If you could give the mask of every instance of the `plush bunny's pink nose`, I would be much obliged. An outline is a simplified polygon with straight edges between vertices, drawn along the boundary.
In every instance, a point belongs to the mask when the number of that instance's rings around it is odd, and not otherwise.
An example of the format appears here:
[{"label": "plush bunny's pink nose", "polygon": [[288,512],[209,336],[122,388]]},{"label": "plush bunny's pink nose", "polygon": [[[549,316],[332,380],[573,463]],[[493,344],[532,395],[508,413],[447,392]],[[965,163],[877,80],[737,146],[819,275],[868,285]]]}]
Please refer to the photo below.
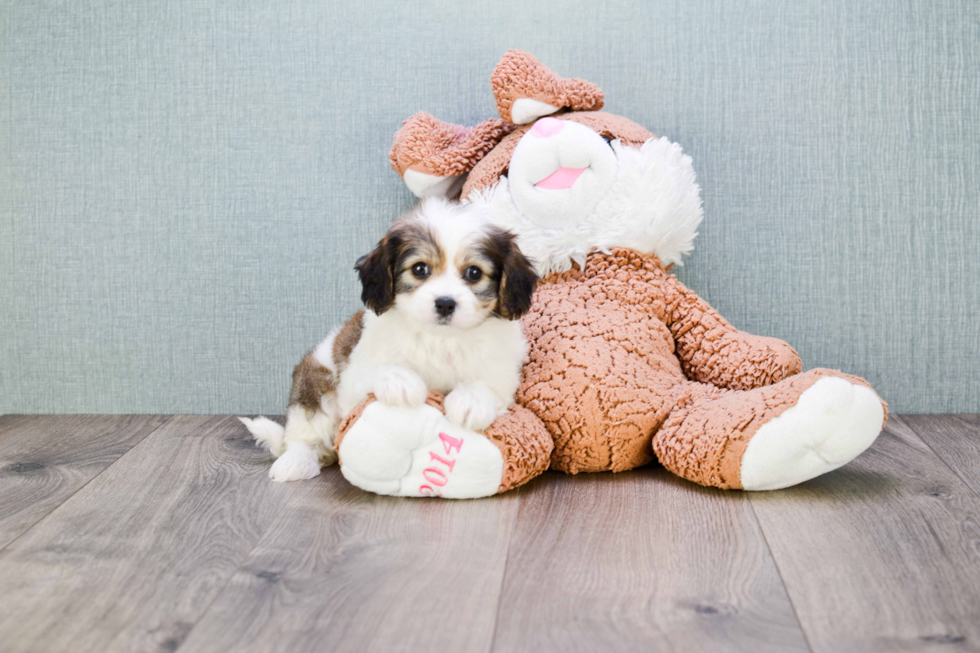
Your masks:
[{"label": "plush bunny's pink nose", "polygon": [[531,133],[538,137],[547,138],[562,131],[564,127],[563,121],[550,117],[546,117],[537,121],[531,129]]}]

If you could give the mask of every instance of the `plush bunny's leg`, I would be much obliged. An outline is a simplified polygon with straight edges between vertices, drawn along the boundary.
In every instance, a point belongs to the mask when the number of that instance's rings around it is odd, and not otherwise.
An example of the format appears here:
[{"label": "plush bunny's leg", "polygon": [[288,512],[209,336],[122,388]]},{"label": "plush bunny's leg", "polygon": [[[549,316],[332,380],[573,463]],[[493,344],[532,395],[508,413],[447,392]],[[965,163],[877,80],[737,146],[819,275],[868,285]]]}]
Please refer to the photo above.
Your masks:
[{"label": "plush bunny's leg", "polygon": [[337,449],[343,474],[353,485],[378,494],[415,497],[474,498],[489,496],[523,484],[547,468],[552,448],[551,439],[541,422],[525,409],[516,406],[500,417],[482,434],[451,423],[444,415],[441,397],[433,393],[421,408],[397,408],[370,400],[357,407],[346,419],[337,438]]},{"label": "plush bunny's leg", "polygon": [[704,384],[690,383],[680,387],[676,406],[654,438],[653,447],[661,463],[679,476],[703,485],[728,489],[765,490],[789,487],[838,468],[851,461],[870,446],[882,428],[886,413],[885,405],[864,380],[835,371],[814,369],[772,385],[747,391],[726,391]]}]

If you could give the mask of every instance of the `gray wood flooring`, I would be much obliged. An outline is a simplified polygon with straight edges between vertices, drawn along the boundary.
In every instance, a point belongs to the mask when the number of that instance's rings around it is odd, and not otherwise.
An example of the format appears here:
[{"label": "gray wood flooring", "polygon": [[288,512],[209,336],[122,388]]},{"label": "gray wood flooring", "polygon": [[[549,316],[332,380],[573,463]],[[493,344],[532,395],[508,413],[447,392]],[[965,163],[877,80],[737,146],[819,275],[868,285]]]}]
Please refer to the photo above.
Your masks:
[{"label": "gray wood flooring", "polygon": [[501,651],[980,651],[980,417],[968,416],[895,416],[871,450],[843,469],[787,491],[753,494],[710,490],[689,484],[654,466],[627,473],[571,476],[549,473],[518,491],[486,500],[459,502],[395,499],[370,495],[351,487],[333,467],[311,481],[282,485],[266,479],[270,456],[253,445],[238,420],[227,417],[108,416],[0,417],[0,651]]}]

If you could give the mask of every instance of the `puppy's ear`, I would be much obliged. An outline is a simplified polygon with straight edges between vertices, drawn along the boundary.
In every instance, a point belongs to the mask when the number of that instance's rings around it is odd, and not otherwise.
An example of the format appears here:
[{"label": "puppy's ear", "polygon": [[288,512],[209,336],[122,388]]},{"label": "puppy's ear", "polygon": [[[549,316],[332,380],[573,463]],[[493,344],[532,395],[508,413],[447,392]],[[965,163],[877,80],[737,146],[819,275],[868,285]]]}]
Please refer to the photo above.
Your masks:
[{"label": "puppy's ear", "polygon": [[389,231],[372,252],[358,259],[354,268],[358,273],[362,287],[361,300],[369,309],[379,315],[388,310],[394,302],[395,296],[395,271],[400,243],[397,235]]},{"label": "puppy's ear", "polygon": [[519,319],[530,310],[533,292],[538,279],[531,262],[527,259],[518,246],[514,235],[507,231],[494,229],[489,236],[490,242],[488,249],[493,252],[492,256],[498,263],[500,274],[498,290],[497,312],[501,317],[511,320]]}]

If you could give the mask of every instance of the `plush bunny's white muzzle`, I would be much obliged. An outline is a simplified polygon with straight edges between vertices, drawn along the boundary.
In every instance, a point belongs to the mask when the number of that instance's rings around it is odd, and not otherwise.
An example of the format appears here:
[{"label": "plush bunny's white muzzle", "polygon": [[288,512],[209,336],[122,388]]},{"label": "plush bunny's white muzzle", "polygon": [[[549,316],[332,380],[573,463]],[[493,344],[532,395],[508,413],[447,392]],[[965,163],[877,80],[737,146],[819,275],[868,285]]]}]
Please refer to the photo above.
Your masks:
[{"label": "plush bunny's white muzzle", "polygon": [[608,143],[593,130],[576,122],[543,117],[526,133],[516,147],[509,167],[508,180],[515,203],[522,213],[538,226],[567,228],[580,222],[592,214],[596,206],[612,185],[616,178],[617,160]]}]

